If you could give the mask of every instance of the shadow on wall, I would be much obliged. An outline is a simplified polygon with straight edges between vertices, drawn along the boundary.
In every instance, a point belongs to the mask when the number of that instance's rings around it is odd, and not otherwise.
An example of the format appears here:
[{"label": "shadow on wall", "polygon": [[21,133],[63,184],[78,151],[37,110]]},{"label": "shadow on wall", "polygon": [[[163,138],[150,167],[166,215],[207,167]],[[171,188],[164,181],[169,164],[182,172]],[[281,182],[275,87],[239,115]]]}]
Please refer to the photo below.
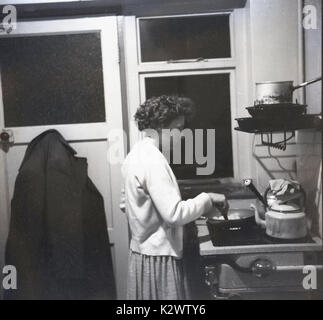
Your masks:
[{"label": "shadow on wall", "polygon": [[[278,150],[261,144],[261,140],[260,135],[255,135],[253,143],[253,157],[257,163],[258,186],[263,193],[269,184],[269,180],[274,179],[279,179],[283,178],[285,179],[296,180],[296,159],[297,153],[295,139],[291,140],[287,145],[286,151]],[[274,141],[280,141],[283,139],[282,134],[274,134]]]}]

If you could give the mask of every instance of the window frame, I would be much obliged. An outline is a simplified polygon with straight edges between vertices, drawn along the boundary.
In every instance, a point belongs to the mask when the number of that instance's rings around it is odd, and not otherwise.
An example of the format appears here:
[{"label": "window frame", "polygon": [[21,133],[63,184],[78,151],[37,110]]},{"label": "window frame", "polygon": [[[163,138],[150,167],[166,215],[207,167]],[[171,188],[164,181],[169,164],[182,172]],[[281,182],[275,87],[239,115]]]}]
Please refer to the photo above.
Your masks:
[{"label": "window frame", "polygon": [[137,55],[138,63],[143,69],[148,68],[151,66],[157,65],[156,68],[161,68],[166,65],[180,64],[187,63],[195,63],[195,59],[180,59],[175,63],[171,63],[164,60],[162,61],[142,62],[141,51],[140,25],[140,20],[165,19],[172,19],[189,17],[212,16],[225,15],[229,16],[229,22],[230,42],[231,56],[228,58],[218,58],[206,59],[200,62],[205,63],[213,63],[232,64],[235,59],[235,51],[233,37],[234,37],[233,30],[233,18],[232,11],[226,11],[224,12],[207,13],[193,14],[171,15],[158,16],[142,17],[136,17],[136,28],[137,50]]},{"label": "window frame", "polygon": [[248,27],[249,19],[248,10],[242,9],[236,9],[231,11],[196,14],[172,15],[170,17],[196,16],[201,16],[219,14],[230,14],[230,26],[231,58],[221,59],[211,59],[197,62],[184,60],[179,63],[155,62],[148,62],[140,63],[138,54],[140,49],[138,38],[139,27],[138,22],[139,19],[169,17],[169,15],[165,15],[153,17],[126,16],[122,18],[123,32],[123,56],[125,76],[127,84],[126,89],[128,124],[129,136],[128,151],[138,141],[142,139],[143,135],[138,129],[134,120],[134,115],[140,103],[144,101],[145,91],[141,82],[143,77],[169,75],[210,72],[230,72],[231,100],[231,117],[234,179],[239,180],[246,177],[253,177],[254,174],[252,166],[252,140],[250,135],[239,134],[234,128],[237,126],[235,118],[243,116],[247,116],[246,106],[251,105],[253,97],[249,84],[252,70],[250,53],[248,47],[249,36]]}]

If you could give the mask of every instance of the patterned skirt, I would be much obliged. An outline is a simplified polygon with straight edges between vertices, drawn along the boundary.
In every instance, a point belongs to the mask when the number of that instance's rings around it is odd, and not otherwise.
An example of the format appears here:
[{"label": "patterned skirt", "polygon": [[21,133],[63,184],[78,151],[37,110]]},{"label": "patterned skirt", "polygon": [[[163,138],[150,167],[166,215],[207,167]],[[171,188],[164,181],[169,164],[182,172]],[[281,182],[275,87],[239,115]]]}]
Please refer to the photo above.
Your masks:
[{"label": "patterned skirt", "polygon": [[184,300],[188,299],[186,280],[183,271],[182,260],[171,256],[154,256],[144,255],[130,250],[129,255],[129,266],[127,284],[127,300]]}]

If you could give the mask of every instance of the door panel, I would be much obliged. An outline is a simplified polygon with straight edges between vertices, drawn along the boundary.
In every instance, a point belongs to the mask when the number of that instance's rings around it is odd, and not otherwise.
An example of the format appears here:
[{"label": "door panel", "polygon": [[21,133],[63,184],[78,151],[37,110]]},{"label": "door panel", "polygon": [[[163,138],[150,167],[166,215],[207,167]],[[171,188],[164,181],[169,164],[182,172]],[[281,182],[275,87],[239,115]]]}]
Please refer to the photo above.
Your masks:
[{"label": "door panel", "polygon": [[[16,127],[5,127],[5,105],[0,68],[0,131],[4,129],[13,131],[14,143],[8,150],[0,149],[0,271],[4,262],[4,249],[8,231],[10,212],[10,202],[12,198],[16,177],[27,147],[31,140],[46,130],[53,129],[58,130],[77,152],[77,156],[87,158],[89,176],[100,192],[104,200],[114,266],[118,293],[118,298],[125,298],[128,248],[128,232],[126,219],[119,207],[119,200],[121,184],[120,164],[108,164],[108,134],[110,129],[122,128],[122,114],[116,17],[100,17],[44,21],[24,22],[18,23],[17,28],[9,37],[18,36],[31,41],[31,35],[36,42],[43,36],[51,50],[46,51],[44,47],[40,56],[45,62],[46,54],[50,55],[51,81],[55,81],[46,90],[50,90],[51,86],[56,90],[55,83],[59,86],[64,73],[61,72],[63,55],[57,60],[54,52],[56,47],[58,56],[61,49],[54,45],[58,35],[65,37],[70,50],[68,60],[72,62],[73,58],[78,59],[77,45],[81,43],[80,50],[87,45],[81,41],[99,42],[101,47],[100,57],[101,61],[94,61],[97,67],[92,75],[96,80],[92,83],[90,78],[88,83],[83,78],[79,87],[68,87],[71,81],[77,81],[82,72],[75,72],[75,68],[82,70],[86,59],[91,60],[91,52],[80,52],[84,59],[79,59],[80,64],[74,64],[72,69],[65,72],[75,73],[64,78],[65,83],[63,87],[54,94],[48,91],[47,95],[42,92],[41,99],[37,97],[23,99],[20,103],[28,100],[21,110],[19,105],[15,115],[10,115],[11,121]],[[102,86],[103,94],[103,111],[98,109],[98,116],[92,117],[98,102],[97,96],[102,92],[96,88]],[[58,121],[62,116],[69,103],[78,107],[78,111],[70,113],[67,117],[68,121]],[[28,68],[29,72],[42,72],[38,65],[33,68],[33,60],[37,61],[37,50],[34,51],[36,58],[30,55]],[[14,99],[14,95],[10,94],[11,89],[19,93],[19,83],[13,82],[13,86],[7,89],[6,98]],[[30,84],[30,90],[36,92],[42,81],[36,78],[34,83]],[[23,81],[24,74],[12,75],[16,82]],[[46,115],[52,112],[52,118],[44,117],[42,106],[46,107]],[[122,137],[118,141],[121,150],[125,149]],[[95,33],[95,39],[87,37],[90,33]],[[8,44],[6,35],[0,38],[4,40]],[[32,102],[39,105],[35,110]],[[59,117],[55,114],[55,110],[60,113]],[[11,77],[11,72],[5,75]],[[26,114],[32,112],[32,117]],[[101,79],[102,84],[96,82]],[[95,83],[95,87],[88,88]],[[84,115],[77,115],[83,111]],[[59,69],[55,74],[55,68]],[[25,113],[23,117],[20,113]],[[71,34],[76,36],[72,38]]]},{"label": "door panel", "polygon": [[25,37],[8,37],[0,41],[0,51],[2,86],[2,90],[4,105],[5,125],[12,127],[59,124],[105,122],[106,117],[104,101],[103,78],[101,46],[101,33],[97,31],[86,33],[79,33],[36,35]]}]

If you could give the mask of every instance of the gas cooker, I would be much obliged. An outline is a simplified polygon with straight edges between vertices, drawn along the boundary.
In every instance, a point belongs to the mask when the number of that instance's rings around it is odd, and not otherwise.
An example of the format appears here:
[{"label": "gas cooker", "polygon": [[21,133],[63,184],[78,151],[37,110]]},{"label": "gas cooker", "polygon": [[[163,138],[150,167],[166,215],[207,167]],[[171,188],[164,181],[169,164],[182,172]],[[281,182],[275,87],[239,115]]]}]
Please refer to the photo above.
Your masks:
[{"label": "gas cooker", "polygon": [[[312,251],[322,251],[322,239],[318,237],[308,237],[304,239],[290,240],[282,240],[271,238],[266,235],[265,231],[256,224],[252,230],[241,237],[236,236],[226,240],[220,245],[213,245],[205,220],[199,219],[194,223],[196,227],[196,231],[192,231],[188,237],[192,243],[196,236],[198,244],[200,256],[209,256],[214,255],[271,252]],[[192,198],[203,192],[213,192],[225,194],[229,202],[231,208],[250,208],[250,204],[258,205],[254,194],[242,184],[235,180],[229,178],[227,179],[220,179],[188,180],[178,181],[183,200]]]},{"label": "gas cooker", "polygon": [[317,295],[322,299],[323,254],[322,239],[317,237],[294,240],[284,240],[274,239],[266,235],[264,230],[257,226],[242,238],[227,239],[222,245],[213,245],[205,220],[197,220],[196,224],[198,232],[199,252],[202,261],[200,266],[204,271],[204,281],[207,285],[210,299],[219,299],[304,299],[310,293],[302,287],[304,276],[303,271],[305,266],[315,266],[317,272],[318,286]]},{"label": "gas cooker", "polygon": [[[210,234],[206,224],[206,220],[199,219],[192,224],[186,226],[184,241],[184,265],[189,281],[189,286],[194,294],[194,299],[226,299],[237,295],[244,299],[250,294],[254,299],[278,297],[282,298],[285,292],[299,292],[303,297],[304,291],[301,285],[304,276],[302,269],[304,265],[322,265],[322,240],[317,237],[302,239],[287,242],[269,238],[261,228],[257,227],[252,232],[248,232],[243,239],[230,239],[221,245],[214,246],[211,240]],[[274,269],[262,268],[270,264]],[[251,267],[259,266],[255,273]],[[262,272],[268,275],[262,277]]]}]

